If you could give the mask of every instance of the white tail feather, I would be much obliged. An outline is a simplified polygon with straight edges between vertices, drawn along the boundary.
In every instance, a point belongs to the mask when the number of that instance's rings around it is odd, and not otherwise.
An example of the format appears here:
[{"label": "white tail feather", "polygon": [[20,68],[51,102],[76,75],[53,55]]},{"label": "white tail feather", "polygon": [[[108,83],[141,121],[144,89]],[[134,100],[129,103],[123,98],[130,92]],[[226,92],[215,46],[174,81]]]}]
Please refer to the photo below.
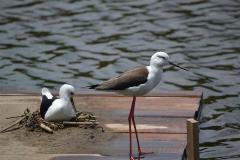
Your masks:
[{"label": "white tail feather", "polygon": [[45,95],[48,99],[52,99],[53,97],[53,96],[50,91],[46,88],[45,87],[41,89],[43,90],[41,91],[42,95]]}]

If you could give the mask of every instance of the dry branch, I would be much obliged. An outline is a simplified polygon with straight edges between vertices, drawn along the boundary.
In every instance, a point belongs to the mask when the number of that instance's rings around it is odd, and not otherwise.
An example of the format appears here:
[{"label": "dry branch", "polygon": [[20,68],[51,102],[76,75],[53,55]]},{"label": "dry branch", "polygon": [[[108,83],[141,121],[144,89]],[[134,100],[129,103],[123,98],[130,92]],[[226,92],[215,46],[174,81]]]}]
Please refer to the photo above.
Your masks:
[{"label": "dry branch", "polygon": [[27,108],[24,112],[24,114],[22,115],[12,117],[8,117],[8,118],[12,118],[21,117],[21,118],[12,124],[2,129],[0,132],[1,133],[9,131],[12,131],[13,127],[17,125],[16,129],[18,129],[24,126],[30,131],[39,130],[41,131],[42,130],[48,133],[53,133],[53,130],[62,129],[66,126],[72,126],[76,127],[80,126],[86,128],[99,128],[99,122],[97,122],[96,117],[93,113],[87,112],[79,112],[77,113],[77,117],[73,120],[75,121],[63,122],[49,122],[43,119],[40,115],[40,114],[39,110],[36,111],[31,113],[29,109]]},{"label": "dry branch", "polygon": [[2,129],[0,132],[1,133],[5,132],[9,129],[13,127],[18,124],[26,118],[27,117],[23,117],[19,119],[10,125]]},{"label": "dry branch", "polygon": [[39,127],[40,125],[40,129],[41,128],[47,132],[52,133],[53,133],[53,130],[49,127],[42,123],[40,123]]},{"label": "dry branch", "polygon": [[25,115],[20,115],[18,116],[13,116],[7,117],[4,119],[9,119],[22,117]]}]

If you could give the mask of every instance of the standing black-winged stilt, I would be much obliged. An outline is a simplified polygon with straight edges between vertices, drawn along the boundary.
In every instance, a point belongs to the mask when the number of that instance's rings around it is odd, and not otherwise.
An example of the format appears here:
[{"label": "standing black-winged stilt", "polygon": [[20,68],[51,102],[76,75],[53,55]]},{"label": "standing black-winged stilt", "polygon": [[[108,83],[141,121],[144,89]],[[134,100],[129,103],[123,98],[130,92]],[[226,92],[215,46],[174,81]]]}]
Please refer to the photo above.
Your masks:
[{"label": "standing black-winged stilt", "polygon": [[65,121],[70,120],[76,117],[76,110],[73,99],[74,91],[75,90],[73,86],[67,84],[63,84],[65,85],[62,85],[59,91],[59,99],[53,96],[47,88],[43,88],[42,91],[42,99],[40,109],[40,113],[41,117],[48,121]]},{"label": "standing black-winged stilt", "polygon": [[138,149],[139,156],[146,154],[150,154],[149,153],[143,152],[141,149],[139,141],[138,134],[135,122],[134,115],[136,96],[140,96],[145,94],[152,90],[160,81],[162,76],[163,68],[164,65],[169,64],[173,65],[182,69],[187,70],[187,69],[181,67],[169,61],[169,57],[167,53],[163,52],[158,52],[154,54],[153,54],[150,61],[150,65],[148,66],[139,67],[132,70],[130,70],[114,78],[108,80],[100,84],[90,86],[90,89],[93,89],[107,91],[112,91],[117,92],[121,94],[129,96],[133,96],[132,104],[131,107],[128,118],[129,126],[130,149],[129,153],[130,157],[130,160],[135,160],[135,159],[132,152],[132,134],[131,123],[133,123],[137,141]]}]

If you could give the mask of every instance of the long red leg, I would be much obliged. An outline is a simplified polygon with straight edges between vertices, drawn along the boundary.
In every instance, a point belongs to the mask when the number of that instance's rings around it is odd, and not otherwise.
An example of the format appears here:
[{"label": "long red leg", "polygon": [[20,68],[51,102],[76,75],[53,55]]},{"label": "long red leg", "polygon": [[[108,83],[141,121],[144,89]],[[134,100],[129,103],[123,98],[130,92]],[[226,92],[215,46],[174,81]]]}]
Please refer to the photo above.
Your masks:
[{"label": "long red leg", "polygon": [[135,159],[132,153],[132,137],[131,122],[133,114],[134,104],[135,106],[135,100],[133,100],[132,103],[128,118],[129,128],[129,135],[130,147],[129,152],[130,160],[135,160]]},{"label": "long red leg", "polygon": [[154,152],[142,152],[139,141],[138,134],[135,122],[134,114],[135,108],[135,104],[136,98],[134,95],[133,100],[134,105],[131,105],[134,107],[130,110],[132,110],[132,120],[134,128],[137,141],[138,148],[139,156],[146,154],[151,154]]}]

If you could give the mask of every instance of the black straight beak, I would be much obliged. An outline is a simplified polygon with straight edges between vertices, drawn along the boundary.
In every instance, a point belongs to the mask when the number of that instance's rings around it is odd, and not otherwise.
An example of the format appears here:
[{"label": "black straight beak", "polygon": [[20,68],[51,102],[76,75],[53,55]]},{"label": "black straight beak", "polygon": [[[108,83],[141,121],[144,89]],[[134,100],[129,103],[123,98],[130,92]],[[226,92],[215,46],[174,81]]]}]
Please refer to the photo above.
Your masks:
[{"label": "black straight beak", "polygon": [[78,113],[77,112],[73,99],[73,97],[70,98],[74,111],[76,112],[74,113]]},{"label": "black straight beak", "polygon": [[179,66],[179,65],[176,64],[170,61],[168,61],[168,63],[174,66],[184,70],[186,71],[190,71],[189,70]]}]

